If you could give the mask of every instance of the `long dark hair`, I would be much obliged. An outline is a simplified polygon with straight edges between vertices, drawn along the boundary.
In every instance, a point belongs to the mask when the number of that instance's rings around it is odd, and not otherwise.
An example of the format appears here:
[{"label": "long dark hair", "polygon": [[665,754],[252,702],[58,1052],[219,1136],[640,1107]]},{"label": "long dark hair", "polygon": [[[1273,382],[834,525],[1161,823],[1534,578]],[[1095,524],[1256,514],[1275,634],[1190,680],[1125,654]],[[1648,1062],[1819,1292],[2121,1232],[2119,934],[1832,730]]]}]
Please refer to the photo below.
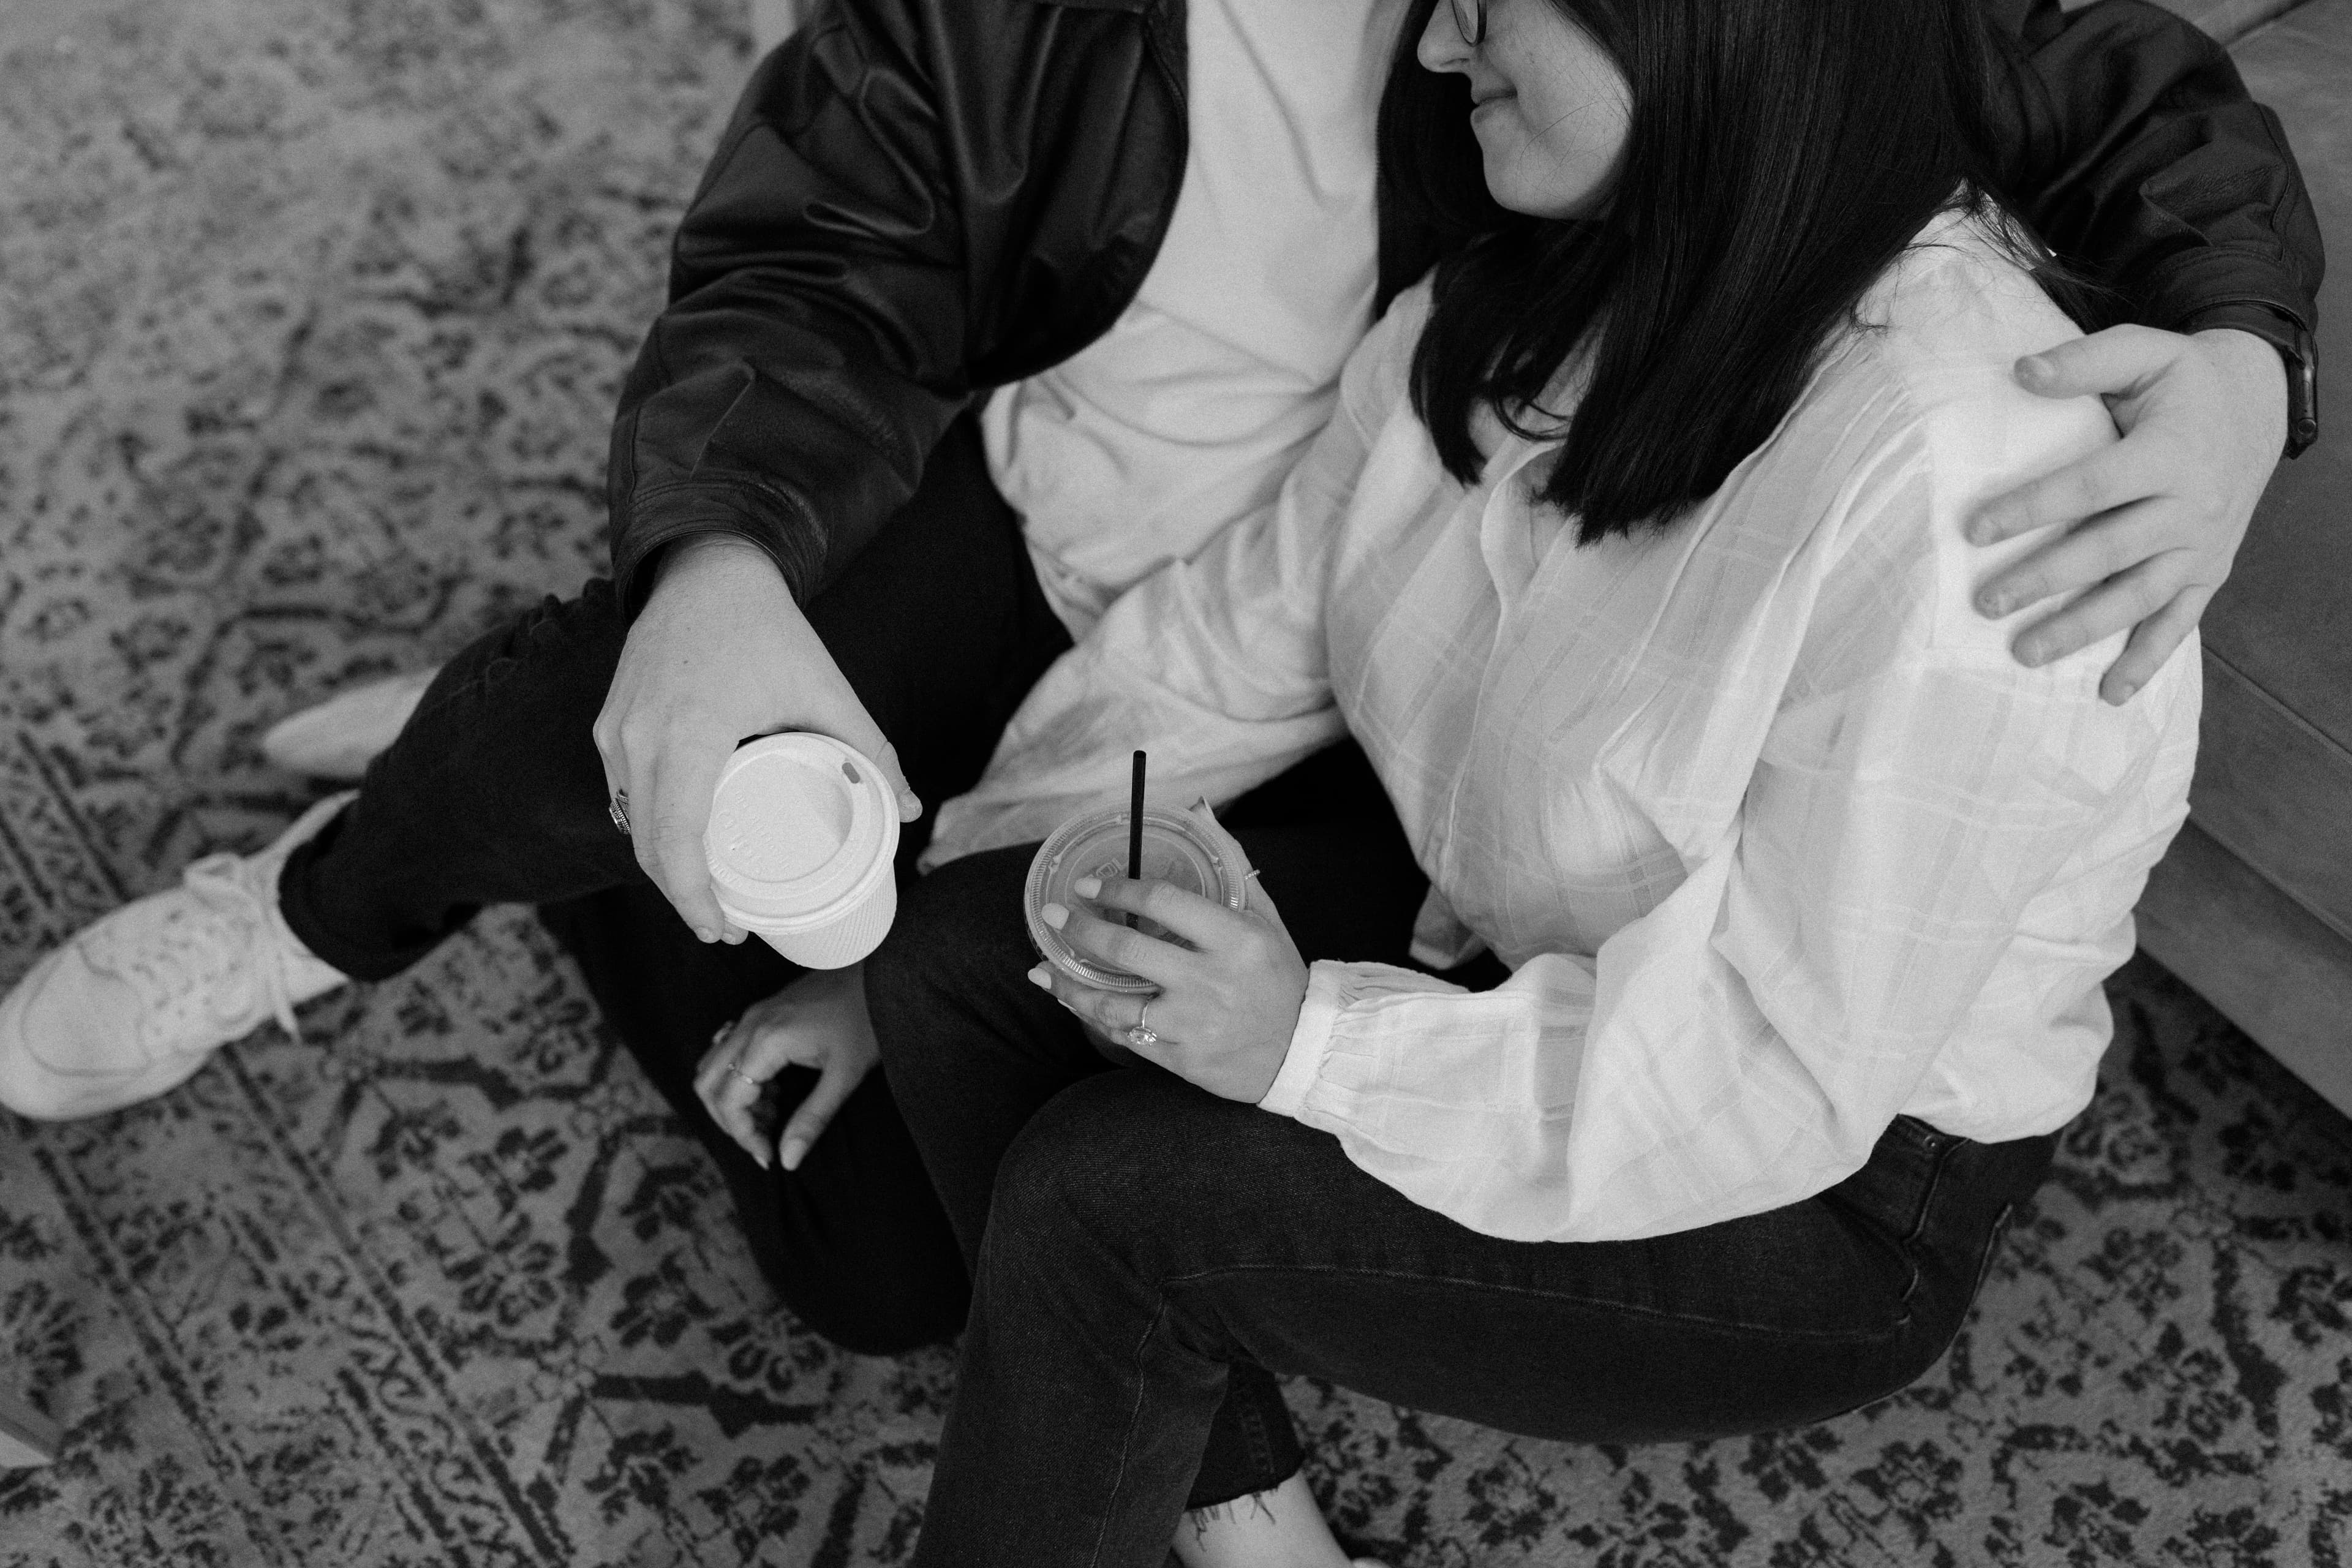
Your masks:
[{"label": "long dark hair", "polygon": [[1506,5],[1556,5],[1612,58],[1631,87],[1633,123],[1605,208],[1589,220],[1539,219],[1502,209],[1486,193],[1464,78],[1423,70],[1412,54],[1434,0],[1412,5],[1381,106],[1379,132],[1388,215],[1436,236],[1449,254],[1435,271],[1433,311],[1412,362],[1412,401],[1449,472],[1475,484],[1482,465],[1470,418],[1482,402],[1523,436],[1559,430],[1541,400],[1572,348],[1592,331],[1590,379],[1542,498],[1578,518],[1580,543],[1673,518],[1718,488],[1736,463],[1763,442],[1800,395],[1832,331],[1927,220],[1954,202],[1982,204],[1992,186],[1993,39],[1978,0],[1499,0]]}]

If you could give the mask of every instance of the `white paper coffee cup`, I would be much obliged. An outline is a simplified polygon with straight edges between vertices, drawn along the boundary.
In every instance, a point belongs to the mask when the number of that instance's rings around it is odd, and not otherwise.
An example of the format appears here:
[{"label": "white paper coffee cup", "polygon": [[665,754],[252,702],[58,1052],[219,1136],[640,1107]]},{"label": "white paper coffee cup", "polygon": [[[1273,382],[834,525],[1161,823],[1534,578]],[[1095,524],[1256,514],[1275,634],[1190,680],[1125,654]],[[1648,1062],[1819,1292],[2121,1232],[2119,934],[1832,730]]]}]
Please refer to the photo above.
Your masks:
[{"label": "white paper coffee cup", "polygon": [[735,751],[719,776],[705,840],[707,863],[719,907],[734,925],[760,936],[786,959],[808,968],[836,969],[858,963],[879,944],[895,918],[897,897],[894,864],[900,831],[896,794],[871,760],[829,736],[797,732],[763,737]]}]

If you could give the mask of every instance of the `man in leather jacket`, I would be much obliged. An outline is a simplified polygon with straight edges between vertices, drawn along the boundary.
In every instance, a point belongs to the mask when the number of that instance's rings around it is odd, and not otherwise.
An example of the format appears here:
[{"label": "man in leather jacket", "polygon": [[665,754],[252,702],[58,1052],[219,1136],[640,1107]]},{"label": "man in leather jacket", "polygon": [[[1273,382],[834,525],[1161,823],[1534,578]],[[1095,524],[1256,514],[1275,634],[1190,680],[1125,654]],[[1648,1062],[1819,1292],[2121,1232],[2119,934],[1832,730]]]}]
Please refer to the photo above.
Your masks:
[{"label": "man in leather jacket", "polygon": [[[912,494],[927,456],[973,395],[1055,364],[1106,331],[1136,293],[1171,216],[1186,157],[1182,7],[1143,0],[980,7],[941,0],[830,7],[767,61],[749,87],[677,239],[670,297],[623,390],[609,477],[614,589],[624,615],[637,616],[678,544],[738,540],[767,556],[777,611],[821,595]],[[2225,56],[2187,25],[2135,1],[2063,16],[2054,0],[1988,0],[2031,64],[2013,79],[2008,188],[2055,250],[2119,292],[2127,320],[2182,334],[2231,330],[2254,399],[2284,436],[2282,348],[2305,355],[2321,259],[2315,224],[2274,117],[2246,99]],[[705,800],[724,747],[692,728],[650,666],[656,633],[633,638],[600,738],[613,784],[640,803],[667,795],[671,757],[681,798]],[[692,925],[722,930],[698,866],[699,812],[684,808],[638,838],[648,869]],[[854,729],[853,743],[878,739],[847,707],[824,708],[801,673],[719,727]],[[1439,238],[1383,226],[1380,303],[1426,270]],[[2175,604],[2168,594],[2130,616],[2120,606],[2055,627],[2046,659]],[[2156,347],[2116,342],[2084,353],[2123,384],[2162,375]],[[2264,433],[2254,460],[2195,465],[2254,470],[2210,510],[2249,512],[2279,446]],[[2147,554],[2116,542],[2091,576],[2054,563],[2041,595],[2087,587]],[[2154,494],[2125,485],[2080,498],[2084,517]],[[937,117],[903,111],[919,101],[957,106]],[[2166,652],[2195,621],[2175,613]],[[2047,504],[2005,522],[2055,521]],[[2161,658],[2133,660],[2140,681]]]},{"label": "man in leather jacket", "polygon": [[[793,972],[727,923],[711,894],[700,844],[717,771],[740,738],[790,728],[827,731],[878,760],[904,798],[907,866],[924,837],[919,812],[973,781],[1013,706],[1069,637],[1045,600],[967,417],[978,395],[1065,363],[1122,319],[1152,266],[1183,185],[1190,140],[1184,0],[822,0],[812,18],[758,68],[677,234],[669,297],[623,388],[609,466],[613,577],[485,639],[450,663],[351,805],[317,812],[221,887],[154,894],[94,926],[135,948],[174,922],[214,921],[247,958],[192,1005],[77,936],[0,1004],[0,1100],[29,1115],[81,1115],[163,1091],[262,1019],[346,980],[396,973],[492,901],[538,902],[583,958],[614,1022],[724,1166],[761,1262],[801,1316],[845,1345],[887,1352],[954,1331],[963,1310],[961,1262],[870,1054],[772,1051],[749,1074],[730,1019],[754,1005],[768,1034],[819,1037],[859,1002],[855,983],[768,1001]],[[2110,287],[2128,321],[2020,371],[2035,392],[2108,395],[2126,441],[1987,510],[1978,542],[2088,517],[1986,584],[1988,614],[2055,598],[2066,607],[2023,630],[2019,657],[2039,664],[2137,625],[2105,688],[2121,701],[2183,638],[2222,576],[2289,426],[2290,371],[2306,364],[2321,262],[2316,227],[2275,118],[2248,100],[2224,54],[2185,24],[2136,0],[2063,15],[2055,0],[1986,0],[2018,49],[2008,93],[2007,192],[2059,254]],[[698,1110],[694,1068],[714,1030],[739,1047],[705,1064],[703,1099],[721,1079],[739,1135],[764,1080],[795,1059],[781,1171],[771,1132],[740,1146]],[[1381,223],[1378,303],[1425,271],[1444,237]],[[164,1013],[198,1021],[175,1035],[151,1026]]]}]

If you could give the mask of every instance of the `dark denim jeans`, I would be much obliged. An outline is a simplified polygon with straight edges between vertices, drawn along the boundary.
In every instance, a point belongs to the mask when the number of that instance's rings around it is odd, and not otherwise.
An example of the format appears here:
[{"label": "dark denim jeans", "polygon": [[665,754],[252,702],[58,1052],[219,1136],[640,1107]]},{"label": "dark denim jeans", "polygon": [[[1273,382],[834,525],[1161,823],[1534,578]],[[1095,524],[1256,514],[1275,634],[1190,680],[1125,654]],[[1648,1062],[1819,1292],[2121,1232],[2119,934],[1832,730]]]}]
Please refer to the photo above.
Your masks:
[{"label": "dark denim jeans", "polygon": [[[763,1172],[713,1125],[692,1092],[692,1071],[715,1029],[799,973],[760,941],[730,948],[698,943],[638,867],[628,839],[613,826],[591,727],[609,688],[627,628],[606,583],[593,582],[575,600],[549,601],[452,658],[398,740],[370,769],[355,804],[287,863],[279,900],[289,926],[320,955],[359,979],[383,978],[410,965],[491,902],[532,902],[577,957],[610,1023],[721,1168],[761,1267],[798,1317],[852,1350],[887,1353],[951,1336],[962,1324],[967,1289],[964,1262],[880,1074],[867,1079],[794,1173]],[[943,439],[913,500],[807,609],[812,623],[898,753],[916,790],[933,805],[975,781],[1013,710],[1069,638],[1039,591],[1015,518],[990,484],[975,424],[964,419]],[[815,1076],[793,1068],[779,1079],[774,1110],[788,1113]],[[904,835],[902,871],[928,837],[929,817]]]},{"label": "dark denim jeans", "polygon": [[[954,863],[905,891],[895,930],[866,965],[868,1000],[893,1091],[968,1259],[977,1259],[1003,1224],[990,1214],[999,1165],[1034,1115],[1076,1080],[1114,1070],[1095,1039],[1024,973],[1036,960],[1021,913],[1021,884],[1033,850],[1025,846]],[[1314,887],[1319,895],[1297,912],[1284,898],[1293,933],[1306,953],[1404,963],[1426,883],[1382,789],[1359,748],[1349,742],[1314,756],[1234,804],[1222,816],[1271,889]],[[1196,1444],[1186,1506],[1202,1508],[1266,1489],[1295,1472],[1303,1459],[1279,1390],[1270,1373],[1246,1362],[1235,1364],[1204,1461]]]},{"label": "dark denim jeans", "polygon": [[[2052,1137],[1985,1147],[1898,1119],[1857,1174],[1816,1197],[1766,1214],[1652,1240],[1534,1245],[1486,1237],[1414,1204],[1354,1167],[1331,1135],[1205,1093],[1154,1068],[1105,1068],[1071,1016],[1022,976],[1032,961],[1018,898],[1026,852],[1008,850],[949,866],[915,890],[868,980],[891,1082],[961,1237],[982,1224],[961,1369],[915,1562],[924,1565],[1160,1564],[1185,1506],[1279,1484],[1299,1463],[1270,1374],[1306,1373],[1410,1406],[1543,1437],[1602,1442],[1691,1439],[1801,1426],[1896,1392],[1936,1363],[1958,1331],[2010,1212],[2042,1178]],[[1281,841],[1237,828],[1309,956],[1388,957],[1333,930],[1365,913],[1365,832],[1294,825]],[[1008,1124],[1020,1130],[999,1152],[989,1140]]]},{"label": "dark denim jeans", "polygon": [[[610,816],[604,773],[592,736],[629,629],[607,582],[595,580],[572,601],[550,600],[460,652],[443,668],[400,737],[369,769],[354,805],[289,858],[279,885],[287,921],[318,956],[359,979],[382,979],[407,968],[491,902],[548,903],[626,887],[654,891]],[[954,425],[929,462],[919,492],[846,570],[807,605],[807,616],[876,721],[890,738],[914,788],[932,806],[976,782],[1011,712],[1070,639],[1039,590],[1016,518],[991,484],[975,420]],[[929,837],[929,815],[903,836],[899,864],[908,869]]]}]

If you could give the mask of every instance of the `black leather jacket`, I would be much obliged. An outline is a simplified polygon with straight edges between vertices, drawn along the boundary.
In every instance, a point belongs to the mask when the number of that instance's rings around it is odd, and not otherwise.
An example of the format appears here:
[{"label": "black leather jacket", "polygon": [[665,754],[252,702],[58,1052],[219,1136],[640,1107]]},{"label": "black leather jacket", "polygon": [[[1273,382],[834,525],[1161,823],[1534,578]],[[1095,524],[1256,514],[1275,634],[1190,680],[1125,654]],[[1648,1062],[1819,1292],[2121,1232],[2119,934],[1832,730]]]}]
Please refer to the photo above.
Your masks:
[{"label": "black leather jacket", "polygon": [[[1109,328],[1139,289],[1172,213],[1187,153],[1184,0],[822,0],[812,17],[757,68],[677,235],[667,307],[656,321],[623,388],[608,476],[614,579],[625,605],[641,605],[656,552],[685,538],[717,532],[749,537],[769,552],[803,603],[832,579],[914,490],[928,452],[974,394],[1064,361]],[[2045,239],[2124,293],[2138,321],[2178,329],[2287,318],[2309,327],[2323,259],[2315,220],[2275,117],[2250,100],[2226,55],[2192,27],[2139,0],[2108,0],[2065,16],[2055,0],[1985,0],[2025,49],[2032,79],[2014,83],[2014,171],[2008,182]],[[1417,278],[1432,258],[1417,237],[1382,226],[1381,299]]]}]

